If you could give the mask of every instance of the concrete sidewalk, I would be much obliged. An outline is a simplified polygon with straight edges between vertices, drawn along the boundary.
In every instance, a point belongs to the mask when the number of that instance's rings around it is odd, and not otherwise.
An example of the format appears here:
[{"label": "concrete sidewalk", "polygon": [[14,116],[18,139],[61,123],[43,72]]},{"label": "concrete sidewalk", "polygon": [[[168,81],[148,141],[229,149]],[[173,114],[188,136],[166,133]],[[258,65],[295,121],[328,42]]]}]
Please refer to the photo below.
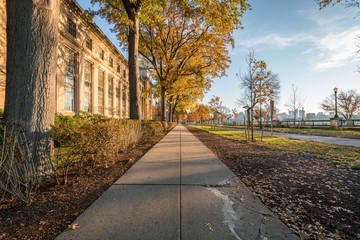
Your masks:
[{"label": "concrete sidewalk", "polygon": [[75,230],[67,230],[58,236],[58,240],[67,239],[147,239],[165,240],[180,239],[192,240],[225,239],[240,239],[244,240],[253,239],[299,239],[275,215],[264,206],[220,160],[183,126],[178,125],[148,152],[81,215],[73,222],[79,224],[79,228]]}]

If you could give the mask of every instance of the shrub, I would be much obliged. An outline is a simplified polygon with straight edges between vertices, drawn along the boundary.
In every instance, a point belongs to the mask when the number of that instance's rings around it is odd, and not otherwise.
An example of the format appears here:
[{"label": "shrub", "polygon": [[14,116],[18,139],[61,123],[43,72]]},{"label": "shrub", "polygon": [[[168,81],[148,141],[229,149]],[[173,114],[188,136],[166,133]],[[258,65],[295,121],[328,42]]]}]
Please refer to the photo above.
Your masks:
[{"label": "shrub", "polygon": [[80,135],[80,128],[85,125],[89,124],[93,124],[101,122],[105,122],[110,119],[104,116],[96,114],[95,115],[85,112],[81,112],[73,116],[65,116],[61,114],[56,114],[55,119],[55,125],[53,126],[54,134],[54,143],[55,147],[66,146],[72,145],[79,139]]},{"label": "shrub", "polygon": [[61,177],[65,184],[67,181],[67,176],[69,173],[69,169],[80,171],[87,167],[95,168],[99,166],[107,167],[113,164],[117,158],[118,153],[125,150],[130,146],[132,146],[142,139],[142,130],[141,121],[129,120],[122,120],[108,119],[105,121],[101,121],[81,126],[77,126],[75,133],[76,137],[71,137],[71,133],[67,133],[64,135],[70,135],[72,144],[64,151],[59,148],[57,150],[55,166],[57,170],[57,178],[59,183]]},{"label": "shrub", "polygon": [[73,148],[81,157],[82,161],[84,161],[88,164],[93,166],[98,164],[103,165],[107,165],[113,162],[118,152],[123,151],[140,140],[142,136],[140,121],[118,120],[111,120],[106,122],[101,122],[93,124],[88,124],[82,127],[80,137],[77,142],[74,143]]},{"label": "shrub", "polygon": [[169,123],[165,121],[161,121],[161,123],[163,127],[164,130],[166,131],[169,127]]},{"label": "shrub", "polygon": [[164,122],[166,125],[166,131],[168,131],[174,128],[177,124],[176,122]]},{"label": "shrub", "polygon": [[118,154],[123,151],[141,141],[161,133],[176,124],[156,121],[149,121],[109,119],[99,115],[93,115],[86,113],[82,113],[71,117],[59,115],[56,118],[56,123],[54,127],[54,140],[57,145],[55,166],[58,182],[62,179],[65,184],[67,181],[67,176],[70,170],[79,172],[86,168],[107,167],[113,164],[117,159]]},{"label": "shrub", "polygon": [[165,130],[161,122],[157,121],[150,121],[146,120],[148,121],[142,121],[142,139],[146,139],[153,136],[161,133]]},{"label": "shrub", "polygon": [[36,165],[31,157],[30,147],[31,147],[26,138],[24,130],[25,125],[22,123],[1,123],[0,126],[1,155],[0,162],[0,193],[1,197],[5,197],[8,195],[15,197],[28,204],[31,204],[31,193],[38,182],[39,176]]}]

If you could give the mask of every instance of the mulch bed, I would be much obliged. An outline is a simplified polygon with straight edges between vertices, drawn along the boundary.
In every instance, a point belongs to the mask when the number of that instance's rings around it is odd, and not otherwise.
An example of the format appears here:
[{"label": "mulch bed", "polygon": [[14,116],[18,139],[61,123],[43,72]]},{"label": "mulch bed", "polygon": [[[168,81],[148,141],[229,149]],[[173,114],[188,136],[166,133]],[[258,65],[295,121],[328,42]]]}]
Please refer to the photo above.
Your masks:
[{"label": "mulch bed", "polygon": [[166,134],[155,136],[120,154],[118,160],[113,166],[106,168],[89,168],[83,172],[75,175],[69,176],[67,185],[62,185],[56,184],[55,180],[48,181],[37,188],[32,194],[32,204],[28,206],[14,199],[10,199],[0,200],[0,239],[54,239],[63,231],[106,190],[155,144]]},{"label": "mulch bed", "polygon": [[339,165],[331,164],[326,160],[302,153],[295,154],[284,151],[275,151],[243,141],[233,140],[188,127],[190,131],[210,149],[239,177],[252,192],[258,196],[265,205],[278,215],[281,220],[303,239],[360,239],[360,171],[349,169]]}]

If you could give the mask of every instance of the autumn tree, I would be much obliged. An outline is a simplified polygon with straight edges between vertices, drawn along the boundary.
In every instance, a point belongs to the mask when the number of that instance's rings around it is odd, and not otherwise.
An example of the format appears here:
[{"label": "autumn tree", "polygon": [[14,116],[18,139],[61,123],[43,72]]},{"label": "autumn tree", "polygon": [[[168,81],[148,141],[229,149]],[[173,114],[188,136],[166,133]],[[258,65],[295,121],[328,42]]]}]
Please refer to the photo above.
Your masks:
[{"label": "autumn tree", "polygon": [[237,109],[236,108],[232,108],[234,109],[231,109],[231,112],[232,116],[235,120],[236,122],[237,117],[238,119],[239,114]]},{"label": "autumn tree", "polygon": [[210,79],[197,75],[192,75],[188,76],[182,76],[172,83],[171,87],[168,88],[166,94],[167,104],[169,108],[169,120],[173,121],[174,116],[175,112],[181,112],[185,111],[197,103],[199,99],[203,99],[206,91],[210,90],[211,84]]},{"label": "autumn tree", "polygon": [[120,42],[126,44],[128,51],[129,85],[130,95],[130,119],[140,119],[140,98],[139,96],[140,92],[137,84],[140,76],[139,71],[138,51],[139,43],[139,23],[145,21],[152,21],[147,16],[148,13],[153,12],[157,12],[162,8],[162,4],[167,1],[163,0],[156,1],[142,0],[91,0],[92,3],[99,3],[100,9],[95,13],[107,19],[109,23],[114,23],[115,26],[113,30],[116,32]]},{"label": "autumn tree", "polygon": [[213,96],[210,100],[208,104],[209,104],[211,110],[212,116],[212,121],[215,128],[215,126],[217,121],[218,123],[221,117],[221,112],[222,102],[220,98],[220,97],[213,95]]},{"label": "autumn tree", "polygon": [[[131,118],[139,118],[138,101],[138,91],[136,82],[139,76],[138,67],[139,28],[140,24],[150,24],[151,27],[154,22],[168,21],[162,17],[164,12],[168,7],[168,1],[162,0],[155,1],[145,0],[92,0],[92,3],[100,3],[100,9],[98,12],[110,22],[115,24],[114,31],[118,32],[118,38],[128,45],[129,59],[129,78],[130,82]],[[224,1],[200,0],[195,1],[178,1],[174,6],[178,9],[187,9],[189,13],[196,12],[198,18],[213,24],[214,28],[224,26],[222,29],[227,32],[227,36],[231,34],[232,30],[240,25],[240,17],[248,6],[245,0],[238,0],[223,2]]]},{"label": "autumn tree", "polygon": [[58,45],[58,25],[59,9],[58,0],[50,0],[46,1],[6,1],[7,17],[7,53],[6,76],[6,93],[4,118],[7,123],[22,122],[25,124],[25,131],[27,139],[30,145],[31,158],[38,167],[44,167],[45,162],[48,162],[52,154],[51,126],[54,122],[55,108],[54,104],[56,72],[57,47]]},{"label": "autumn tree", "polygon": [[254,113],[254,117],[257,121],[260,117],[261,116],[265,121],[265,125],[268,125],[272,119],[272,118],[274,114],[277,110],[276,108],[274,109],[271,108],[271,102],[267,101],[267,103],[266,101],[261,109],[261,114],[259,108],[255,109]]},{"label": "autumn tree", "polygon": [[342,2],[345,7],[355,7],[360,8],[360,0],[315,0],[321,9],[322,9],[331,4],[335,5],[336,4]]},{"label": "autumn tree", "polygon": [[[162,104],[162,117],[164,121],[165,105],[167,94],[176,83],[185,77],[201,81],[205,80],[209,82],[211,78],[224,76],[230,60],[228,56],[227,45],[232,43],[231,32],[241,24],[239,20],[247,6],[245,1],[233,1],[229,2],[217,1],[196,1],[191,4],[187,2],[173,1],[168,1],[167,7],[162,10],[163,17],[157,21],[144,23],[140,24],[140,53],[146,61],[148,67],[156,73],[157,84],[160,85],[160,95]],[[153,14],[150,19],[156,19],[156,13]]]},{"label": "autumn tree", "polygon": [[190,121],[195,122],[199,122],[200,120],[200,123],[204,123],[204,121],[206,121],[210,119],[210,115],[211,109],[208,105],[202,104],[196,104],[191,110],[189,115],[190,119]]},{"label": "autumn tree", "polygon": [[230,113],[231,112],[229,108],[222,104],[221,104],[218,109],[219,117],[221,125],[222,124],[223,124],[225,119],[227,118]]},{"label": "autumn tree", "polygon": [[287,109],[293,112],[293,117],[294,121],[296,121],[297,115],[298,112],[299,114],[299,111],[303,104],[304,100],[301,96],[301,94],[297,87],[296,87],[293,85],[292,84],[290,94],[286,103],[285,102],[285,107],[289,108]]},{"label": "autumn tree", "polygon": [[[337,98],[338,108],[338,113],[343,116],[346,120],[350,120],[353,116],[356,113],[360,111],[360,94],[355,90],[349,90],[347,91],[340,91]],[[331,111],[335,111],[335,98],[334,94],[329,95],[331,96],[326,97],[322,103],[321,104],[322,109],[327,112]]]},{"label": "autumn tree", "polygon": [[[251,124],[251,140],[254,141],[253,133],[254,121],[254,115],[255,107],[259,105],[260,106],[267,101],[274,100],[278,98],[280,93],[280,83],[278,75],[273,73],[267,69],[267,65],[265,61],[261,60],[256,60],[254,50],[250,49],[248,54],[246,56],[246,62],[247,66],[245,71],[237,75],[240,81],[240,87],[242,91],[241,97],[237,101],[238,107],[245,107],[247,110],[248,120]],[[261,106],[259,112],[261,114]]]}]

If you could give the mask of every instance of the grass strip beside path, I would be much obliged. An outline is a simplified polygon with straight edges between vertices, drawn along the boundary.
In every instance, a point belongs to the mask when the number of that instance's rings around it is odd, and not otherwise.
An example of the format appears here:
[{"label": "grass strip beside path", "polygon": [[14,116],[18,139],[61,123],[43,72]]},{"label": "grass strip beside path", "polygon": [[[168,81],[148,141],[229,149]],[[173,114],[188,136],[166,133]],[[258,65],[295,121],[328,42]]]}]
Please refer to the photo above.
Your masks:
[{"label": "grass strip beside path", "polygon": [[[254,133],[256,141],[254,142],[250,142],[248,143],[260,146],[276,151],[284,151],[292,153],[307,155],[327,160],[334,164],[340,164],[349,167],[353,169],[360,169],[360,149],[355,147],[342,146],[311,141],[298,140],[288,139],[283,137],[264,135],[262,141],[260,141],[262,135]],[[194,127],[213,134],[220,135],[227,138],[232,139],[246,141],[245,132],[236,130],[214,129],[209,126],[192,126]]]}]

